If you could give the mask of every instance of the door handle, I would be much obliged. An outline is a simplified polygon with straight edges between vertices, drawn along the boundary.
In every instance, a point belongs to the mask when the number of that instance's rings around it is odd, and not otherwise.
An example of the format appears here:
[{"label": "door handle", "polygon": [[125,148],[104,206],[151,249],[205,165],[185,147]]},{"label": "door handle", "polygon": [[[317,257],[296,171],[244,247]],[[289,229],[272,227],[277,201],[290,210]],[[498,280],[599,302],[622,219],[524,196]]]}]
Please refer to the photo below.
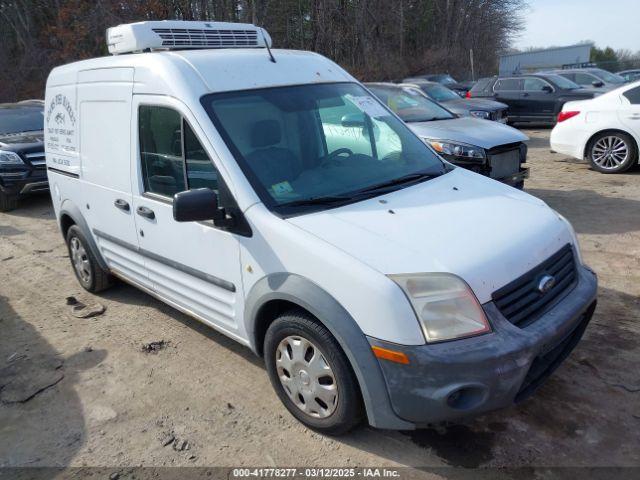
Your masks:
[{"label": "door handle", "polygon": [[640,115],[636,114],[634,115],[632,115],[628,117],[629,119],[636,120],[640,120]]},{"label": "door handle", "polygon": [[147,207],[143,206],[138,206],[136,210],[136,213],[141,216],[150,219],[155,219],[155,214],[152,210]]},{"label": "door handle", "polygon": [[122,199],[116,199],[114,202],[114,206],[117,208],[127,212],[130,211],[130,207],[129,203]]},{"label": "door handle", "polygon": [[523,97],[528,97],[529,95],[529,93],[523,93]]}]

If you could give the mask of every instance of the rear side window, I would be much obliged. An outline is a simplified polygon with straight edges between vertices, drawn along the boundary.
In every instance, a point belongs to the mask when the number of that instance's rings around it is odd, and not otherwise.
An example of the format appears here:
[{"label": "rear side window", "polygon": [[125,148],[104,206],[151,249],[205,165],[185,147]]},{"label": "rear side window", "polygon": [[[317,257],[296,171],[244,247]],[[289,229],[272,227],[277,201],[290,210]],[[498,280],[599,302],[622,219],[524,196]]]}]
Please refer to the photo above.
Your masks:
[{"label": "rear side window", "polygon": [[640,87],[636,87],[625,92],[623,94],[629,101],[632,104],[636,105],[640,104]]},{"label": "rear side window", "polygon": [[496,83],[494,87],[494,91],[516,91],[521,90],[521,85],[522,83],[521,79],[511,78],[507,78],[505,79],[499,79]]},{"label": "rear side window", "polygon": [[189,189],[206,187],[218,191],[218,172],[189,125],[177,111],[166,107],[152,106],[139,106],[139,117],[140,156],[142,176],[145,192],[170,197],[179,192]]}]

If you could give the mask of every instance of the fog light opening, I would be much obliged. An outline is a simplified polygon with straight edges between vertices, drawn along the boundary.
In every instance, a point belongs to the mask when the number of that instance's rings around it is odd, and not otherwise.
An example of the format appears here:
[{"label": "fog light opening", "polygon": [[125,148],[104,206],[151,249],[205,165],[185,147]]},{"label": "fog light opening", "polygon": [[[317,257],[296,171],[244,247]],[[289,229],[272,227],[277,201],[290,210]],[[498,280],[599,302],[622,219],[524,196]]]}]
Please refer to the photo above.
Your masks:
[{"label": "fog light opening", "polygon": [[485,400],[486,394],[485,388],[477,386],[473,386],[467,387],[460,388],[454,391],[447,396],[447,404],[448,406],[457,410],[469,410],[477,407]]}]

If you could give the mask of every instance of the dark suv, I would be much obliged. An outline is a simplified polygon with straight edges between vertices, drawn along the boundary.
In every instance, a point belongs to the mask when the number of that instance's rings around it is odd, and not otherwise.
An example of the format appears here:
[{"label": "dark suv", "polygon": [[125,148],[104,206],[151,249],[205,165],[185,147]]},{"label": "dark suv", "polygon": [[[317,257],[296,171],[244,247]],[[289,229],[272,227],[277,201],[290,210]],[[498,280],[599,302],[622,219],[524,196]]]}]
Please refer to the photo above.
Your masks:
[{"label": "dark suv", "polygon": [[37,100],[8,104],[0,104],[0,211],[8,211],[17,207],[20,196],[36,192],[48,190],[43,138],[44,119],[43,115],[44,102]]},{"label": "dark suv", "polygon": [[592,98],[598,94],[591,90],[580,89],[580,86],[561,76],[553,74],[529,74],[516,76],[483,78],[479,80],[470,91],[468,95],[471,98],[490,98],[508,105],[507,115],[509,123],[520,122],[551,123],[555,125],[557,116],[565,102]]}]

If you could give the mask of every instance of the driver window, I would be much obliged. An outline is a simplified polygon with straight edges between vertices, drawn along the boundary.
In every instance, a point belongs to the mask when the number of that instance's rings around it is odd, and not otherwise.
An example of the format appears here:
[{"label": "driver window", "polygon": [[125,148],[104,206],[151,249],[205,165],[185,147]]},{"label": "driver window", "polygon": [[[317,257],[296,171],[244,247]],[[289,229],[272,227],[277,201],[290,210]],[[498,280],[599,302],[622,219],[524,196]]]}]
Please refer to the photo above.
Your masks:
[{"label": "driver window", "polygon": [[548,83],[538,78],[532,77],[528,77],[530,78],[525,78],[524,83],[524,91],[531,92],[541,92],[545,86],[549,86]]},{"label": "driver window", "polygon": [[175,194],[186,189],[183,165],[181,115],[173,109],[155,106],[141,106],[139,110],[139,129],[141,166],[145,192],[171,197]]},{"label": "driver window", "polygon": [[209,188],[218,192],[218,171],[189,125],[177,111],[166,107],[144,105],[139,107],[139,130],[141,170],[145,192],[171,198],[175,194],[188,189]]},{"label": "driver window", "polygon": [[575,82],[579,84],[580,85],[590,85],[593,83],[592,82],[596,81],[596,78],[591,76],[591,75],[583,73],[576,73],[575,76]]}]

